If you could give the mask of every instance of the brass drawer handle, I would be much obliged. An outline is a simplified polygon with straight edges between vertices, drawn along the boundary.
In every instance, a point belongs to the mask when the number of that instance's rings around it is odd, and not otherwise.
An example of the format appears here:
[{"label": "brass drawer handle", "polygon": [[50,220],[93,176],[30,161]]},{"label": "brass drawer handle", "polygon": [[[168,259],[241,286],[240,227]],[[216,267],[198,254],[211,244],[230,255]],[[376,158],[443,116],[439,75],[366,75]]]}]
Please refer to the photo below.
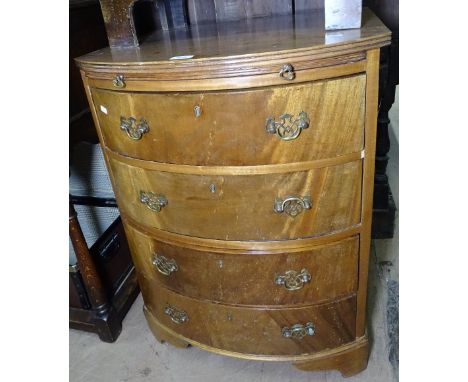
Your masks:
[{"label": "brass drawer handle", "polygon": [[170,317],[173,322],[177,324],[181,324],[187,322],[188,320],[188,316],[186,312],[176,307],[168,305],[167,304],[164,310],[164,313]]},{"label": "brass drawer handle", "polygon": [[295,76],[295,72],[293,66],[290,64],[286,64],[284,65],[283,65],[279,73],[280,77],[281,78],[289,81],[294,80]]},{"label": "brass drawer handle", "polygon": [[275,121],[275,118],[269,117],[266,122],[266,129],[267,133],[272,134],[276,134],[281,140],[288,141],[296,139],[300,135],[301,131],[308,128],[310,124],[310,120],[306,112],[303,111],[299,113],[298,117],[294,119],[293,115],[285,113],[279,117],[279,121]]},{"label": "brass drawer handle", "polygon": [[125,131],[128,137],[133,140],[140,140],[145,133],[149,132],[149,128],[148,124],[145,119],[141,118],[137,124],[136,118],[132,117],[126,118],[122,116],[120,118],[120,126],[121,130]]},{"label": "brass drawer handle", "polygon": [[311,275],[308,270],[304,268],[299,272],[291,270],[290,271],[286,271],[284,275],[275,274],[275,284],[280,285],[284,285],[285,288],[290,291],[301,289],[305,283],[309,283],[311,280]]},{"label": "brass drawer handle", "polygon": [[122,75],[117,75],[113,78],[113,82],[112,80],[114,86],[120,88],[124,88],[126,85],[124,80],[124,76]]},{"label": "brass drawer handle", "polygon": [[315,333],[315,326],[310,322],[309,322],[304,325],[300,324],[296,324],[290,327],[286,327],[282,328],[282,333],[283,337],[287,338],[298,339],[300,340],[306,336],[313,336]]},{"label": "brass drawer handle", "polygon": [[274,211],[278,213],[285,213],[294,218],[295,217],[300,214],[303,210],[307,209],[311,209],[312,203],[311,198],[307,196],[303,197],[299,197],[289,196],[284,199],[276,198],[274,204]]},{"label": "brass drawer handle", "polygon": [[147,205],[146,206],[151,210],[156,212],[160,212],[163,207],[164,207],[168,204],[168,200],[167,199],[164,195],[160,194],[156,194],[152,192],[148,192],[140,191],[140,202]]},{"label": "brass drawer handle", "polygon": [[169,259],[164,256],[159,254],[155,254],[153,258],[152,263],[160,273],[166,276],[172,275],[170,274],[179,270],[177,264],[174,259]]}]

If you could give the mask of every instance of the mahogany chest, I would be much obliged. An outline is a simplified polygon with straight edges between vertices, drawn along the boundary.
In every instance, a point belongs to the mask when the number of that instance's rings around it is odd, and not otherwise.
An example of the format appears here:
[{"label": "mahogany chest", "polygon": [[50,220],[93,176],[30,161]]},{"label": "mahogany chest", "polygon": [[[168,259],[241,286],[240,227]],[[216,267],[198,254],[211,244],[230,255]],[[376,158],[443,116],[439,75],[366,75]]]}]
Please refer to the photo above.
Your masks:
[{"label": "mahogany chest", "polygon": [[326,32],[317,13],[254,19],[247,22],[231,22],[224,25],[202,25],[181,32],[161,31],[138,47],[104,49],[77,59],[113,184],[145,304],[144,312],[156,339],[184,347],[190,344],[225,355],[264,361],[289,361],[303,370],[339,369],[343,375],[353,375],[366,367],[368,355],[365,314],[370,243],[378,88],[379,48],[390,42],[390,33],[372,13],[364,9],[362,29]]}]

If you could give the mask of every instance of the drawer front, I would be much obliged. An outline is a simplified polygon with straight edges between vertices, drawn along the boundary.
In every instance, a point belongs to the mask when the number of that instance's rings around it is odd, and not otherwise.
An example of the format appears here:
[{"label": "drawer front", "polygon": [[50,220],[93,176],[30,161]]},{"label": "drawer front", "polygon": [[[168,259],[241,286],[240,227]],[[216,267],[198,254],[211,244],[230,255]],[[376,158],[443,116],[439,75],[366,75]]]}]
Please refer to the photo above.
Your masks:
[{"label": "drawer front", "polygon": [[342,345],[355,340],[356,297],[352,296],[331,303],[291,309],[269,309],[249,308],[211,303],[182,296],[163,288],[147,288],[146,280],[141,284],[143,297],[146,305],[155,318],[167,327],[188,338],[206,345],[230,351],[261,355],[293,355],[314,352]]},{"label": "drawer front", "polygon": [[357,236],[331,244],[312,248],[304,251],[292,253],[247,254],[241,253],[219,253],[194,250],[164,243],[148,236],[127,225],[127,236],[134,255],[134,263],[148,280],[154,280],[154,285],[161,284],[168,288],[190,297],[225,303],[244,305],[281,305],[317,303],[354,293],[357,289],[358,254],[359,245]]},{"label": "drawer front", "polygon": [[116,195],[121,212],[147,227],[159,229],[184,235],[224,240],[281,240],[316,236],[330,233],[348,228],[360,222],[362,169],[362,160],[306,171],[288,173],[226,176],[194,175],[155,171],[135,167],[110,158],[110,163],[116,187]]},{"label": "drawer front", "polygon": [[193,165],[255,165],[287,163],[329,158],[360,151],[363,147],[364,125],[365,75],[357,75],[349,77],[303,84],[232,92],[184,93],[141,93],[115,92],[97,89],[91,90],[106,145],[113,150],[130,157],[160,162]]}]

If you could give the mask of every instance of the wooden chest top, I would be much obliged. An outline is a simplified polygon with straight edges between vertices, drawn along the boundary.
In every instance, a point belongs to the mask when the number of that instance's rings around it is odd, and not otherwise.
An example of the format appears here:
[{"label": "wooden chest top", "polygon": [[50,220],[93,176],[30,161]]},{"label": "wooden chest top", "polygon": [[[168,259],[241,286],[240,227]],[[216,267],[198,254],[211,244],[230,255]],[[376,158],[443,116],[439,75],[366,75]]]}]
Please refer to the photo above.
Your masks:
[{"label": "wooden chest top", "polygon": [[[166,75],[174,76],[178,74],[188,78],[198,78],[201,71],[210,76],[228,75],[235,76],[244,74],[247,66],[250,74],[268,71],[269,65],[287,57],[290,61],[296,54],[295,65],[306,65],[307,61],[323,60],[338,55],[351,54],[386,45],[390,43],[390,32],[380,20],[368,9],[363,9],[362,28],[336,31],[325,31],[322,12],[307,12],[294,15],[286,15],[229,22],[218,24],[197,25],[184,29],[172,31],[159,30],[147,37],[139,47],[115,48],[105,48],[78,58],[77,62],[79,66],[87,71],[105,72],[111,68],[120,68],[130,72],[156,71]],[[179,59],[185,56],[191,57],[186,59]],[[272,66],[277,72],[277,65]]]}]

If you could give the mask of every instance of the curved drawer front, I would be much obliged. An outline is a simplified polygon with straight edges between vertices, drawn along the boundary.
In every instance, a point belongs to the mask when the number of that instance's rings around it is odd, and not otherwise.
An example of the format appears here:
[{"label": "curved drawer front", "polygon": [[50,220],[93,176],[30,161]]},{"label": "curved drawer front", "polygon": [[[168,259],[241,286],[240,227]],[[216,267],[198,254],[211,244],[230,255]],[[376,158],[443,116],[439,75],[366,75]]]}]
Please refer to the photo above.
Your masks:
[{"label": "curved drawer front", "polygon": [[114,159],[109,159],[116,187],[116,194],[121,212],[149,228],[154,228],[189,236],[226,240],[281,240],[315,236],[342,230],[360,223],[362,168],[361,160],[334,166],[299,172],[253,175],[220,176],[212,175],[192,175],[148,170],[128,165]]},{"label": "curved drawer front", "polygon": [[315,303],[340,297],[354,293],[357,289],[358,253],[359,243],[357,236],[331,244],[312,248],[304,251],[291,253],[257,254],[234,254],[199,251],[163,243],[127,225],[126,230],[128,239],[134,255],[134,263],[147,279],[155,281],[155,287],[161,284],[186,296],[225,303],[244,305],[282,305]]},{"label": "curved drawer front", "polygon": [[142,93],[114,92],[93,88],[92,93],[105,143],[109,148],[124,155],[140,159],[169,163],[193,165],[255,165],[287,163],[329,158],[360,151],[363,147],[364,125],[365,75],[360,74],[345,78],[320,81],[310,83],[243,91],[195,93]]},{"label": "curved drawer front", "polygon": [[188,298],[163,288],[150,289],[144,279],[140,283],[143,296],[147,307],[157,320],[167,327],[188,338],[206,345],[230,351],[261,355],[290,355],[310,353],[342,345],[355,340],[356,297],[352,296],[331,303],[291,309],[269,309],[249,308],[218,304]]}]

